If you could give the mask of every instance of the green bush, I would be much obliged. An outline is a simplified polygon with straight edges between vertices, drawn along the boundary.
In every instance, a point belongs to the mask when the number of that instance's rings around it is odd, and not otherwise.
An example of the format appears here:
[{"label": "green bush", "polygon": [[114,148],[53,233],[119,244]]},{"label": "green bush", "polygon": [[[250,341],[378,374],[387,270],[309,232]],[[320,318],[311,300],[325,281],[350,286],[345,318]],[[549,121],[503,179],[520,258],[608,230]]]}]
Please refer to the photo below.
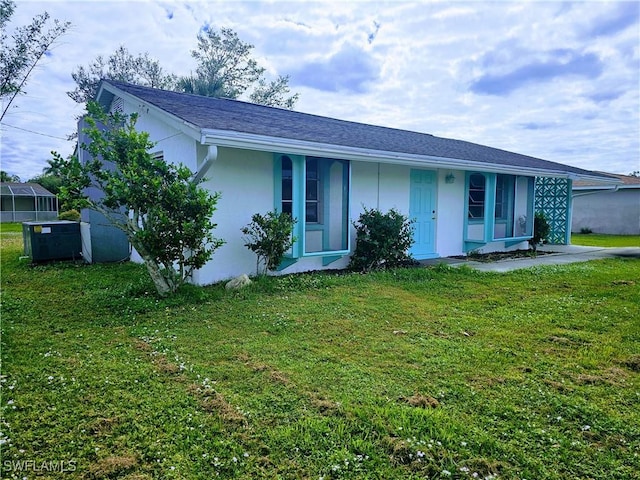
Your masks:
[{"label": "green bush", "polygon": [[282,212],[270,211],[264,215],[258,214],[253,214],[251,223],[241,229],[242,233],[248,236],[244,245],[257,254],[257,273],[260,274],[260,264],[263,264],[263,273],[277,269],[281,262],[285,254],[291,247],[296,240],[292,233],[293,228],[296,222],[289,213]]},{"label": "green bush", "polygon": [[537,246],[547,241],[550,231],[550,226],[546,219],[545,215],[540,212],[535,212],[534,222],[533,237],[529,241],[529,243],[534,252],[537,251]]},{"label": "green bush", "polygon": [[580,233],[583,234],[589,234],[593,233],[592,229],[591,229],[587,227],[584,227],[580,229]]},{"label": "green bush", "polygon": [[379,209],[369,209],[365,207],[358,220],[354,224],[357,234],[355,251],[351,258],[349,266],[352,270],[366,271],[385,268],[390,268],[405,265],[412,260],[408,252],[413,242],[413,220],[409,220],[408,217],[393,209],[384,214]]},{"label": "green bush", "polygon": [[58,216],[58,220],[66,220],[79,222],[81,217],[80,218],[80,213],[76,210],[75,209],[71,209],[60,213]]}]

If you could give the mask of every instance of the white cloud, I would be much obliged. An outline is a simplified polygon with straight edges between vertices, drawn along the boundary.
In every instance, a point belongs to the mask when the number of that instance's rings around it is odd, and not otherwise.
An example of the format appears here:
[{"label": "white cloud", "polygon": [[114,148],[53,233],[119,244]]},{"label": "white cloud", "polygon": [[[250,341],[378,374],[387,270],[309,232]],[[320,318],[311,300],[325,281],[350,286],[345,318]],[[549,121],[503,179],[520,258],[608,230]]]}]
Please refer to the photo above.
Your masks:
[{"label": "white cloud", "polygon": [[[585,168],[624,173],[640,169],[640,52],[637,11],[624,2],[489,2],[337,2],[227,1],[176,2],[56,1],[18,3],[13,24],[26,24],[36,14],[48,9],[52,17],[73,22],[72,29],[36,71],[27,86],[27,95],[18,99],[5,124],[61,138],[75,129],[74,117],[82,110],[65,94],[75,86],[69,74],[79,65],[86,65],[98,55],[109,55],[122,43],[133,53],[147,52],[172,73],[188,73],[195,66],[189,52],[196,46],[196,34],[203,25],[233,27],[242,39],[255,45],[254,55],[273,74],[306,73],[291,87],[302,95],[296,109],[310,113],[413,130],[472,141]],[[0,152],[1,168],[26,179],[41,172],[52,149],[69,154],[74,144],[3,125]],[[469,88],[475,80],[492,76],[503,81],[504,95],[479,94]]]}]

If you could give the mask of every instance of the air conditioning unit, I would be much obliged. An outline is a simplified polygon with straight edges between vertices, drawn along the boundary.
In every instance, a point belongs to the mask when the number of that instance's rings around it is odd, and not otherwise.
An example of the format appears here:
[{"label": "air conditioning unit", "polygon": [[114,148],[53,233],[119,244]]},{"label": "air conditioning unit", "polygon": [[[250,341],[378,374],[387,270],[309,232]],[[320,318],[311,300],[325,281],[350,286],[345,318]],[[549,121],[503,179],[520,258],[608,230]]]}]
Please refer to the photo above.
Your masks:
[{"label": "air conditioning unit", "polygon": [[30,257],[33,262],[42,262],[55,260],[82,259],[82,245],[80,229],[80,223],[71,221],[53,221],[51,222],[23,222],[23,233],[24,255]]}]

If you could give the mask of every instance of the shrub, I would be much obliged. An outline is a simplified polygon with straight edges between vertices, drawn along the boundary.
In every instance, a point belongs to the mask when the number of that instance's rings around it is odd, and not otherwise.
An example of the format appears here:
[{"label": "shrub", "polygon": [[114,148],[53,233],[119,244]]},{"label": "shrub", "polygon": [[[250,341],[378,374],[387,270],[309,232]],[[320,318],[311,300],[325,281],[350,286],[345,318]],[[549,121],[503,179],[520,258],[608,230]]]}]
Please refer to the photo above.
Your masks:
[{"label": "shrub", "polygon": [[590,234],[594,232],[588,227],[584,227],[580,229],[580,233],[583,234]]},{"label": "shrub", "polygon": [[79,222],[81,217],[80,218],[80,213],[76,210],[75,209],[71,209],[60,213],[58,216],[58,220],[66,220]]},{"label": "shrub", "polygon": [[241,229],[242,233],[248,236],[244,245],[257,254],[257,263],[256,270],[259,275],[260,272],[260,264],[263,263],[263,275],[268,271],[274,271],[280,264],[287,250],[289,250],[296,240],[292,233],[293,228],[296,222],[289,213],[282,212],[270,211],[264,215],[258,214],[253,214],[251,223]]},{"label": "shrub", "polygon": [[535,253],[538,245],[547,241],[550,230],[550,226],[546,219],[545,215],[540,212],[535,212],[534,222],[533,237],[529,240],[529,244]]},{"label": "shrub", "polygon": [[365,207],[358,220],[354,225],[356,229],[356,249],[350,260],[349,268],[362,271],[400,266],[412,260],[408,252],[413,242],[413,220],[409,220],[408,217],[393,209],[384,214],[379,209],[369,209]]}]

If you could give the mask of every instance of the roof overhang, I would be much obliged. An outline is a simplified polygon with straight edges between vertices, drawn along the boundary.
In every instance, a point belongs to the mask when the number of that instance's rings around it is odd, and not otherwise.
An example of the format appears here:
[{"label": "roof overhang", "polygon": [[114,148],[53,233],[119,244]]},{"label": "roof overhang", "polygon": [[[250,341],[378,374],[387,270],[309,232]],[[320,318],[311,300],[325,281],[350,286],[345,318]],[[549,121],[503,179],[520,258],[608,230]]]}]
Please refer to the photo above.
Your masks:
[{"label": "roof overhang", "polygon": [[201,128],[134,95],[130,94],[107,82],[101,81],[95,98],[103,107],[108,109],[116,96],[138,107],[136,111],[142,111],[161,118],[174,128],[204,145],[214,145],[220,147],[229,147],[249,150],[285,153],[323,157],[331,157],[349,160],[404,165],[422,168],[467,170],[532,176],[566,178],[574,180],[586,180],[609,185],[618,183],[610,177],[601,176],[594,172],[584,174],[558,169],[536,168],[451,158],[386,151],[278,137],[268,136],[228,130],[218,130]]},{"label": "roof overhang", "polygon": [[121,98],[127,102],[138,106],[137,112],[143,111],[157,117],[161,117],[164,121],[184,134],[197,140],[199,140],[201,136],[199,127],[176,116],[138,97],[128,93],[107,82],[102,81],[99,86],[95,99],[104,109],[109,110],[113,101],[116,96]]},{"label": "roof overhang", "polygon": [[226,147],[240,148],[250,150],[268,151],[322,157],[334,157],[347,160],[385,163],[427,168],[465,170],[533,176],[578,179],[585,179],[610,182],[610,178],[606,178],[595,175],[584,175],[558,170],[533,168],[473,161],[451,158],[358,148],[332,144],[305,141],[222,130],[203,129],[201,143]]}]

